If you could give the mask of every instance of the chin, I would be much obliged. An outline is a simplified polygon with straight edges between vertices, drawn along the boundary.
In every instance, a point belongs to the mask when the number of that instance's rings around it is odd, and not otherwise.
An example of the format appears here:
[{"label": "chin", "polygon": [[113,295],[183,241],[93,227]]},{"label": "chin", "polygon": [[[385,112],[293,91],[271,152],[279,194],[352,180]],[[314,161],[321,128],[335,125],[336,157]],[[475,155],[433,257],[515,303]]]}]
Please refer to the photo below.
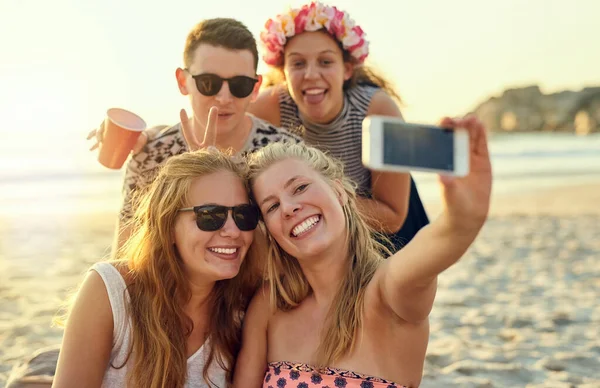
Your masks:
[{"label": "chin", "polygon": [[300,260],[306,259],[311,261],[318,257],[326,255],[328,249],[331,245],[324,242],[314,243],[310,248],[306,249],[297,250],[298,255]]},{"label": "chin", "polygon": [[229,280],[235,278],[239,272],[235,272],[237,273],[227,274],[223,274],[216,279],[218,281]]},{"label": "chin", "polygon": [[237,276],[239,273],[241,265],[236,265],[238,266],[233,266],[230,268],[222,268],[218,270],[217,275],[218,279],[216,280],[224,280],[231,279]]}]

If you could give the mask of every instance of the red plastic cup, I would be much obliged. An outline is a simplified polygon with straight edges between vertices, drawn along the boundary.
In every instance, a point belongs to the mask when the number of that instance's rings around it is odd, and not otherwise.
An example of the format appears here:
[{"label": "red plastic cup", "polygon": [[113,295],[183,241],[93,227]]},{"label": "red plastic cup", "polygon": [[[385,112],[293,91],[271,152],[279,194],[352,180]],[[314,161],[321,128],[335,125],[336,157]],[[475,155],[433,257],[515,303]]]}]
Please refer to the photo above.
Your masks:
[{"label": "red plastic cup", "polygon": [[118,108],[108,109],[106,118],[104,122],[104,134],[102,143],[99,152],[98,161],[107,168],[114,169],[120,169],[126,161],[132,150],[139,136],[146,128],[146,123],[141,117],[129,111]]}]

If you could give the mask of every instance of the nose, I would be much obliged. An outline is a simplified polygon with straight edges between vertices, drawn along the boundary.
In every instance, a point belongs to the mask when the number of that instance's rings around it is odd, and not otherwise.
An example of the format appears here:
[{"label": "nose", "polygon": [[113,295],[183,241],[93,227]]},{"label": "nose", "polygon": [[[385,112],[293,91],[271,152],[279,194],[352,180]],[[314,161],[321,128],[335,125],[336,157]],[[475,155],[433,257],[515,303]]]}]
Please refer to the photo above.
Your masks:
[{"label": "nose", "polygon": [[295,213],[301,210],[301,205],[293,201],[281,201],[280,204],[281,209],[284,216],[284,217],[288,218],[292,217]]},{"label": "nose", "polygon": [[312,63],[308,63],[306,66],[306,69],[304,74],[304,78],[307,79],[313,79],[317,78],[319,74],[318,69],[316,64]]},{"label": "nose", "polygon": [[230,90],[228,81],[223,81],[223,83],[220,90],[219,91],[215,96],[216,99],[219,103],[224,104],[228,103],[233,99],[233,95],[232,95]]},{"label": "nose", "polygon": [[239,228],[235,223],[232,213],[231,208],[228,212],[228,215],[225,223],[221,229],[220,228],[220,233],[222,237],[229,237],[233,239],[239,237],[241,232]]}]

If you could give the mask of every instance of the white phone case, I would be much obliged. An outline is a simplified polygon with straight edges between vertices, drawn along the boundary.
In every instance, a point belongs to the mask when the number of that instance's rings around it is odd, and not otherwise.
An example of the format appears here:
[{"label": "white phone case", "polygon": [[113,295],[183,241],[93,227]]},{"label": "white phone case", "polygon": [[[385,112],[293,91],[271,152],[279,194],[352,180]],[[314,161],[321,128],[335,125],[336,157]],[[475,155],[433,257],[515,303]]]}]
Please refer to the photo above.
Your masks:
[{"label": "white phone case", "polygon": [[[363,122],[362,135],[362,161],[365,166],[374,170],[401,172],[422,171],[435,173],[443,175],[462,176],[466,176],[469,171],[469,141],[468,132],[463,129],[454,129],[454,148],[453,152],[454,158],[453,164],[454,170],[443,170],[430,168],[426,166],[407,166],[392,164],[386,164],[383,160],[383,131],[384,123],[391,123],[398,124],[399,128],[403,126],[420,126],[417,124],[409,124],[398,118],[382,116],[367,116]],[[421,152],[431,152],[431,150],[424,150]]]}]

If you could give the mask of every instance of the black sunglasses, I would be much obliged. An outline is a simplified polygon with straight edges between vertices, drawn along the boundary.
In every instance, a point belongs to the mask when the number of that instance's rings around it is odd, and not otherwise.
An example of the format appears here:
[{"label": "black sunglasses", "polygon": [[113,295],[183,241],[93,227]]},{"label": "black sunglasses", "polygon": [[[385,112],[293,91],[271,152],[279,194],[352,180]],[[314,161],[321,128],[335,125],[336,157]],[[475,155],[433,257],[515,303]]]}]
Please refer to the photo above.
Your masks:
[{"label": "black sunglasses", "polygon": [[250,231],[256,229],[260,215],[259,210],[256,206],[249,204],[243,204],[230,207],[219,205],[204,205],[181,209],[178,211],[194,211],[197,217],[196,222],[199,229],[205,231],[215,231],[221,229],[224,225],[228,217],[229,211],[231,209],[233,219],[238,228],[242,231]]},{"label": "black sunglasses", "polygon": [[238,98],[243,98],[247,97],[251,94],[258,79],[242,75],[229,78],[223,78],[215,74],[205,73],[206,74],[192,75],[190,74],[195,81],[198,91],[205,96],[214,96],[222,89],[223,81],[227,81],[231,94]]}]

